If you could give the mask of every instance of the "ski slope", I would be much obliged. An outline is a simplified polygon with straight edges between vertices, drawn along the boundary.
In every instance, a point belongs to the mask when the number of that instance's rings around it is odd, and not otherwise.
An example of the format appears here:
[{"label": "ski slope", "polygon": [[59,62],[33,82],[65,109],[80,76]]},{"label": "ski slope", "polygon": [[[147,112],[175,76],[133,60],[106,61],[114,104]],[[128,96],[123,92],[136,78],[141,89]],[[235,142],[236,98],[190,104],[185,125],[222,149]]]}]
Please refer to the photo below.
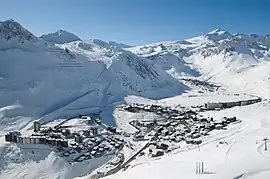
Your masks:
[{"label": "ski slope", "polygon": [[[227,130],[217,132],[206,138],[199,148],[197,146],[188,148],[181,148],[159,159],[155,160],[147,158],[142,162],[143,159],[137,159],[141,161],[139,165],[135,163],[127,171],[121,171],[117,174],[106,177],[111,179],[126,178],[154,178],[156,179],[168,177],[173,179],[180,178],[192,179],[199,178],[212,179],[217,178],[221,179],[234,178],[241,175],[243,176],[239,178],[257,178],[264,179],[269,178],[269,156],[269,152],[263,150],[263,143],[262,139],[268,135],[270,131],[269,118],[269,109],[270,105],[269,101],[265,101],[265,102],[239,108],[239,107],[213,112],[204,112],[203,115],[208,116],[212,116],[215,118],[221,118],[225,116],[235,116],[241,120],[241,123],[230,125]],[[195,171],[196,167],[196,162],[204,162],[204,168],[205,174],[196,175]]]}]

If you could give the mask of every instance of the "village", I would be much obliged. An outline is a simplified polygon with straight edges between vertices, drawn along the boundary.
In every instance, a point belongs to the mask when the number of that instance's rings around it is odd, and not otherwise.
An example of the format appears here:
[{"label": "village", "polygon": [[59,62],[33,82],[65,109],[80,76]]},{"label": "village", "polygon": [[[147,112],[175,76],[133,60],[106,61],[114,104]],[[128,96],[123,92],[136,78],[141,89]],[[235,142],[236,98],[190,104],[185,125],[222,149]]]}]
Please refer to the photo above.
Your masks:
[{"label": "village", "polygon": [[135,112],[141,111],[154,112],[159,115],[163,118],[158,120],[154,119],[153,121],[144,121],[134,120],[130,121],[130,125],[139,130],[134,134],[133,139],[135,141],[146,141],[150,139],[152,140],[149,143],[149,155],[152,157],[157,157],[162,155],[175,149],[180,147],[180,144],[184,143],[190,145],[200,145],[202,142],[202,137],[209,135],[210,132],[214,130],[225,130],[228,125],[232,123],[237,123],[242,122],[235,117],[225,117],[219,121],[215,120],[211,117],[204,117],[200,115],[197,111],[189,109],[184,109],[179,110],[161,106],[155,105],[132,104],[124,107],[125,110]]},{"label": "village", "polygon": [[24,134],[17,131],[11,132],[5,135],[5,139],[7,142],[11,142],[15,143],[19,146],[23,147],[29,145],[35,146],[42,145],[46,145],[51,147],[52,151],[58,152],[60,156],[65,157],[69,163],[77,162],[81,162],[93,158],[99,158],[103,156],[112,155],[116,154],[122,149],[124,145],[124,141],[122,137],[116,133],[116,129],[110,126],[103,124],[100,119],[87,116],[78,116],[80,117],[65,120],[56,125],[49,124],[40,124],[40,122],[36,121],[33,122],[33,129],[32,133]]},{"label": "village", "polygon": [[123,107],[123,110],[134,113],[147,112],[155,113],[160,117],[151,121],[138,120],[136,119],[129,122],[130,126],[131,125],[138,130],[133,136],[133,141],[146,141],[150,139],[148,151],[148,155],[152,157],[158,157],[163,155],[175,149],[179,148],[184,142],[184,145],[200,145],[203,141],[203,137],[210,135],[210,132],[216,130],[226,130],[226,127],[231,124],[236,124],[242,122],[234,116],[228,117],[225,116],[221,119],[215,119],[212,117],[205,117],[199,114],[201,112],[211,110],[220,110],[237,106],[242,106],[254,104],[262,101],[262,98],[255,98],[253,99],[230,102],[208,102],[201,106],[197,106],[189,108],[180,106],[175,107],[161,106],[153,104],[130,104]]},{"label": "village", "polygon": [[[146,155],[153,158],[162,156],[184,146],[200,146],[203,142],[204,137],[209,136],[212,131],[226,130],[229,125],[240,123],[242,121],[233,116],[225,116],[221,119],[215,119],[212,117],[202,115],[202,112],[210,110],[220,110],[237,106],[241,106],[253,104],[263,100],[260,98],[230,102],[209,102],[202,105],[186,107],[180,105],[174,106],[165,106],[153,104],[140,104],[136,103],[123,105],[119,105],[122,110],[132,113],[142,113],[146,112],[155,114],[158,117],[151,120],[137,119],[130,120],[128,123],[136,129],[136,132],[128,134],[123,131],[118,131],[116,127],[108,126],[103,123],[99,114],[94,114],[87,116],[79,116],[74,118],[59,120],[43,124],[38,121],[34,121],[32,132],[28,133],[21,133],[17,131],[10,132],[4,136],[6,141],[15,143],[21,147],[32,145],[34,146],[43,145],[49,146],[52,150],[57,152],[60,156],[65,158],[70,164],[107,156],[115,156],[96,172],[92,176],[99,178],[115,173],[122,169],[126,169],[133,160],[142,155]],[[132,152],[132,156],[125,156],[124,147],[128,147]]]}]

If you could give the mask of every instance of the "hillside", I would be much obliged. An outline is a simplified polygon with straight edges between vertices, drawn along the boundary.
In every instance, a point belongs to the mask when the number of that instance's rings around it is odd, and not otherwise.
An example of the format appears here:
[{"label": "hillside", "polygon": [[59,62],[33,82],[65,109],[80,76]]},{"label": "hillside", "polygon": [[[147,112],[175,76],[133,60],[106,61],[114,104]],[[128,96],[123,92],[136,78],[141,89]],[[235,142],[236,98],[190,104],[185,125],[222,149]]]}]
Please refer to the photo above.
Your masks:
[{"label": "hillside", "polygon": [[[236,89],[256,94],[269,96],[266,92],[255,89],[254,82],[261,84],[263,89],[269,88],[267,76],[269,69],[270,52],[269,47],[269,35],[261,36],[253,34],[249,35],[241,34],[232,34],[224,30],[217,29],[213,31],[200,36],[180,41],[173,41],[156,43],[147,45],[129,48],[127,50],[131,51],[136,54],[150,59],[153,63],[157,64],[169,74],[180,81],[182,77],[200,77],[200,78],[211,82],[220,83],[227,86],[229,89],[236,90]],[[255,71],[261,71],[261,73],[256,73]]]},{"label": "hillside", "polygon": [[[1,99],[1,108],[8,106],[18,106],[9,110],[5,110],[4,116],[17,116],[19,115],[37,118],[41,117],[43,121],[52,120],[61,116],[69,117],[98,110],[104,106],[108,106],[112,105],[116,102],[122,102],[125,96],[129,94],[138,95],[151,98],[158,99],[182,93],[188,88],[167,75],[163,70],[148,62],[148,60],[126,51],[100,44],[96,41],[82,42],[81,41],[68,44],[60,45],[48,44],[42,40],[36,37],[16,22],[12,21],[3,21],[0,26],[1,48],[0,53],[1,57],[0,66],[1,70],[0,74],[1,80],[0,85],[2,89],[0,93]],[[111,124],[114,122],[111,117],[107,122]]]},{"label": "hillside", "polygon": [[[269,150],[264,150],[264,139],[270,132],[269,114],[270,110],[270,46],[269,35],[262,36],[254,34],[233,34],[223,29],[219,29],[188,39],[162,42],[139,46],[131,46],[112,41],[106,42],[99,39],[82,40],[74,34],[62,30],[38,38],[14,20],[0,21],[0,165],[0,178],[10,179],[17,178],[31,179],[42,178],[63,179],[87,179],[104,175],[106,179],[139,178],[146,179],[150,178],[159,179],[167,178],[204,179],[269,179]],[[5,142],[4,134],[12,131],[21,131],[31,143]],[[36,138],[36,134],[50,141],[54,138],[66,141],[68,145],[59,147],[57,143],[32,143],[29,137]],[[41,123],[42,131],[34,132],[32,122],[38,119]],[[203,162],[203,171],[198,171],[198,162]],[[65,135],[67,129],[73,133]],[[207,105],[215,106],[208,110]],[[163,155],[157,156],[158,150]],[[97,129],[95,134],[93,129]]]}]

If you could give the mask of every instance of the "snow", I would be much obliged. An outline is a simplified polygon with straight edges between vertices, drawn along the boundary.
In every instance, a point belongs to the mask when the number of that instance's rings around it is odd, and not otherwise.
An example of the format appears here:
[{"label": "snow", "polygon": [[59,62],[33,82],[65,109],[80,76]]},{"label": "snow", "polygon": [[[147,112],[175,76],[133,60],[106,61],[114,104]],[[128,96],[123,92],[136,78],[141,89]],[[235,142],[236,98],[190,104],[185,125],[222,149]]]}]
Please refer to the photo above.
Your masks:
[{"label": "snow", "polygon": [[[28,116],[34,118],[41,118],[41,122],[51,121],[60,118],[67,118],[99,111],[102,108],[113,107],[116,103],[123,102],[125,96],[129,94],[143,96],[149,98],[159,99],[183,93],[188,89],[187,87],[170,76],[164,71],[144,58],[123,50],[100,46],[101,41],[92,41],[98,44],[87,42],[73,42],[68,44],[58,45],[46,44],[31,35],[32,34],[16,23],[7,21],[1,24],[14,23],[15,29],[22,29],[13,34],[12,39],[0,38],[4,42],[0,45],[8,47],[11,40],[13,46],[4,50],[0,50],[1,60],[0,65],[1,70],[0,74],[1,78],[0,88],[2,89],[0,93],[1,101],[0,108],[15,105],[20,107],[9,109],[8,112],[2,113],[17,116]],[[109,124],[114,124],[112,117],[104,121]],[[33,46],[36,48],[29,48],[29,44]],[[32,37],[30,40],[27,39],[28,35]],[[16,36],[21,32],[23,36]],[[94,48],[87,49],[87,45]],[[108,114],[103,114],[108,117]]]},{"label": "snow", "polygon": [[206,94],[189,95],[177,96],[170,98],[164,99],[159,101],[159,103],[165,105],[169,106],[176,105],[191,106],[202,105],[208,102],[230,102],[244,100],[250,99],[254,99],[254,96],[247,95],[243,94],[239,94],[221,93],[220,94],[214,93],[204,93]]},{"label": "snow", "polygon": [[81,39],[79,37],[72,33],[68,32],[64,30],[58,30],[58,31],[53,33],[45,34],[39,37],[42,39],[48,42],[54,43],[57,44],[61,44],[77,41],[81,41]]},{"label": "snow", "polygon": [[[236,116],[242,120],[242,122],[234,125],[230,125],[226,131],[218,131],[215,135],[211,135],[201,146],[199,151],[197,146],[188,150],[181,149],[157,160],[146,160],[138,165],[132,167],[126,171],[121,171],[114,175],[109,176],[105,178],[115,179],[120,178],[153,178],[157,179],[166,177],[173,178],[180,178],[184,175],[186,179],[201,178],[217,178],[221,179],[229,178],[233,178],[244,174],[243,178],[255,178],[259,176],[269,178],[269,159],[262,149],[263,143],[261,140],[268,135],[270,129],[268,124],[269,102],[265,102],[254,105],[238,108],[233,108],[221,111],[207,112],[203,115],[211,115],[216,118],[230,115],[231,116]],[[195,172],[196,162],[201,162],[204,162],[205,170],[206,174],[196,175]],[[220,144],[219,141],[227,141],[223,144]]]},{"label": "snow", "polygon": [[[24,178],[28,179],[41,178],[67,178],[84,177],[110,160],[112,156],[98,159],[93,159],[72,165],[45,146],[29,146],[19,147],[13,144],[4,142],[4,134],[9,131],[19,130],[25,133],[32,129],[32,121],[38,119],[42,122],[54,121],[46,126],[56,125],[68,118],[100,112],[103,120],[107,124],[115,125],[127,133],[133,133],[138,130],[128,124],[133,119],[144,120],[152,120],[159,117],[151,113],[131,113],[123,110],[115,105],[125,103],[129,104],[134,103],[154,104],[174,107],[179,105],[188,106],[201,105],[207,102],[223,102],[245,100],[259,96],[266,99],[260,103],[217,111],[210,111],[199,113],[206,117],[213,117],[217,120],[227,117],[235,116],[242,121],[229,125],[226,130],[216,130],[203,139],[201,146],[184,145],[170,153],[156,159],[152,159],[147,156],[139,156],[126,171],[120,171],[114,175],[105,177],[110,179],[127,178],[179,178],[192,179],[197,178],[208,179],[243,178],[252,179],[256,178],[265,179],[270,177],[269,161],[270,153],[264,150],[263,138],[268,136],[270,128],[269,115],[270,111],[269,92],[270,87],[269,36],[237,34],[232,35],[225,30],[218,29],[200,36],[188,39],[163,42],[134,47],[111,41],[107,42],[97,39],[83,41],[75,35],[63,30],[37,38],[29,31],[13,20],[0,22],[0,122],[0,178]],[[223,91],[196,93],[200,87],[185,86],[181,81],[183,77],[195,77],[208,82],[217,83],[222,86]],[[195,175],[196,162],[204,162],[205,174]],[[75,125],[76,130],[83,129],[79,120],[76,118],[65,123]],[[126,145],[122,152],[128,157],[132,156],[134,151]],[[138,150],[144,144],[139,142],[134,144]]]},{"label": "snow", "polygon": [[144,121],[151,121],[155,119],[159,119],[161,118],[157,115],[149,112],[137,113],[133,113],[126,111],[122,109],[117,108],[116,110],[115,108],[114,114],[116,125],[119,129],[121,129],[126,132],[129,133],[134,133],[138,130],[128,123],[134,120],[138,120],[139,121],[143,120]]}]

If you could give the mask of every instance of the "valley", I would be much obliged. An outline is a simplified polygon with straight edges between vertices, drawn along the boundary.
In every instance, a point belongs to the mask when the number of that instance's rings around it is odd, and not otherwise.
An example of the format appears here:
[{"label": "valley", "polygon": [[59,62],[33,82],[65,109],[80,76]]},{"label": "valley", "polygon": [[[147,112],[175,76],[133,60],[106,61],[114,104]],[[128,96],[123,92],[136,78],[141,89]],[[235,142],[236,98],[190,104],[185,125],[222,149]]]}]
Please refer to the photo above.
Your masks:
[{"label": "valley", "polygon": [[22,178],[31,179],[38,178],[89,179],[104,178],[111,179],[130,178],[173,178],[232,179],[252,179],[258,177],[269,178],[269,159],[268,140],[270,129],[269,117],[270,72],[268,36],[255,36],[240,34],[232,34],[224,30],[218,29],[194,38],[156,43],[139,46],[131,46],[111,41],[107,42],[97,39],[83,40],[73,34],[63,30],[53,33],[36,37],[16,21],[8,20],[0,22],[0,168],[0,178]]}]

